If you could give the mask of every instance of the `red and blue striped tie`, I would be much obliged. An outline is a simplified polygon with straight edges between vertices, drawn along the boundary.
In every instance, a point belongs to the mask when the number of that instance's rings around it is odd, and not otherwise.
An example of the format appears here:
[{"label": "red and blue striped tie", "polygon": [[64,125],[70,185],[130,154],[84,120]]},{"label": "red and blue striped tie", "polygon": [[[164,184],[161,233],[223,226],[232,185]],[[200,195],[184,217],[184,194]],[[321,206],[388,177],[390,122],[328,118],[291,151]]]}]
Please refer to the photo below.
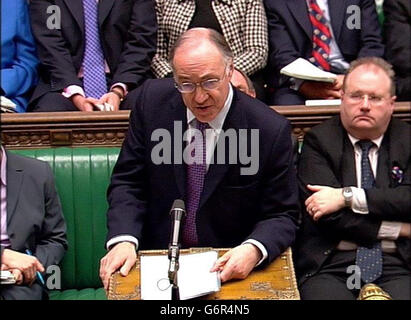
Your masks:
[{"label": "red and blue striped tie", "polygon": [[309,18],[313,27],[313,42],[312,59],[309,60],[316,65],[324,70],[329,71],[330,69],[329,59],[330,51],[331,33],[326,20],[324,16],[323,12],[315,0],[309,0]]}]

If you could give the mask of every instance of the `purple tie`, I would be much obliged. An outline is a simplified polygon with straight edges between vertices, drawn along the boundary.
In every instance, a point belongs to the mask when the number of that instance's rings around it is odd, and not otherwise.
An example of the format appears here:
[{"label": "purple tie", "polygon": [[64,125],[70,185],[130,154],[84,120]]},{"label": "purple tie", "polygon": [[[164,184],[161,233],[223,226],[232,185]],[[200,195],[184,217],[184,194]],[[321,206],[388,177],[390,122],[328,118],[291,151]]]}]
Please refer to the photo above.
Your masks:
[{"label": "purple tie", "polygon": [[[198,244],[196,225],[196,216],[204,183],[205,176],[207,167],[206,162],[206,141],[205,130],[210,126],[206,123],[203,123],[195,120],[195,128],[201,132],[203,136],[203,139],[195,139],[195,134],[190,143],[193,148],[191,155],[194,159],[193,163],[187,165],[187,181],[186,202],[187,216],[184,227],[182,237],[182,243],[184,247],[192,247]],[[201,154],[196,156],[195,154],[195,150],[202,150]],[[198,157],[202,155],[202,158]]]},{"label": "purple tie", "polygon": [[83,60],[83,69],[84,73],[83,84],[86,96],[89,97],[99,98],[107,92],[107,87],[105,73],[104,57],[99,37],[98,18],[98,5],[96,0],[83,0],[83,6],[85,22],[85,50]]}]

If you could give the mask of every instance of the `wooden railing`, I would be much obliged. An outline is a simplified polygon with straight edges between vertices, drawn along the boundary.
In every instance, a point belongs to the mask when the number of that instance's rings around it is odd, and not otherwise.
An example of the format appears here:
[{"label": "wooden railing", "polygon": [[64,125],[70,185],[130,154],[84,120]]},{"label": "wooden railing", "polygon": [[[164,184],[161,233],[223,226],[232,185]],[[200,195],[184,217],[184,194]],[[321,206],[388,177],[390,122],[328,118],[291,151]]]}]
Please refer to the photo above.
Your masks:
[{"label": "wooden railing", "polygon": [[[129,111],[120,111],[116,112],[67,112],[45,113],[1,114],[1,138],[2,144],[11,149],[29,148],[33,147],[38,148],[54,146],[120,146],[124,138],[128,127],[129,117]],[[294,135],[300,142],[304,135],[310,128],[339,113],[339,106],[325,107],[287,106],[273,106],[272,108],[289,119],[292,125]],[[411,102],[400,102],[395,105],[394,116],[404,121],[411,123]]]}]

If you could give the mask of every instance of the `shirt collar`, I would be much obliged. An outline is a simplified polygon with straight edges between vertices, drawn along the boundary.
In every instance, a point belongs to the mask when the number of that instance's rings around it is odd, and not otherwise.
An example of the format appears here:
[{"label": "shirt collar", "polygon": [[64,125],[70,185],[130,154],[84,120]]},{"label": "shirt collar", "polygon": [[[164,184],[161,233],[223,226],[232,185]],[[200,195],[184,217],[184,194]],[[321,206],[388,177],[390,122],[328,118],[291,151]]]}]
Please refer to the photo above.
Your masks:
[{"label": "shirt collar", "polygon": [[[377,149],[379,149],[381,145],[384,135],[381,135],[381,136],[375,139],[371,140],[377,147]],[[354,137],[348,133],[348,136],[353,146],[355,147],[357,142],[361,140]]]},{"label": "shirt collar", "polygon": [[[229,90],[227,98],[223,107],[214,119],[208,123],[211,128],[217,130],[221,130],[231,105],[233,98],[233,90],[231,84],[229,86]],[[195,118],[194,114],[192,113],[190,109],[187,108],[187,123],[190,124]]]},{"label": "shirt collar", "polygon": [[4,149],[1,145],[0,151],[2,155],[1,159],[0,170],[0,182],[1,184],[6,186],[7,185],[6,178],[6,173],[7,157]]}]

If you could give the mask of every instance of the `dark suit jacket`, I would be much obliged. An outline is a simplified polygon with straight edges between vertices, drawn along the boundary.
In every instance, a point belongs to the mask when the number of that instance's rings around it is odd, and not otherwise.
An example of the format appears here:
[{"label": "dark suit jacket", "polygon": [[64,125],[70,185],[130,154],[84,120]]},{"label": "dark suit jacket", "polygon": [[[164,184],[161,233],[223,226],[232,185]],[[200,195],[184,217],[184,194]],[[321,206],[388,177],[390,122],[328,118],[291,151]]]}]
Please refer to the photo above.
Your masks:
[{"label": "dark suit jacket", "polygon": [[[375,188],[365,190],[370,214],[364,215],[355,213],[349,209],[344,209],[322,218],[318,222],[314,223],[309,215],[304,211],[302,227],[296,246],[295,259],[299,280],[303,281],[318,271],[327,257],[336,247],[341,240],[348,240],[364,246],[370,245],[377,240],[377,235],[382,221],[392,221],[411,222],[411,125],[393,118],[385,134],[378,154],[378,163]],[[303,201],[312,194],[304,187],[308,184],[319,185],[324,185],[338,188],[357,185],[355,166],[354,150],[346,132],[341,123],[339,115],[314,128],[305,135],[302,153],[299,164],[298,174],[300,186],[300,192]],[[411,267],[411,240],[400,238],[396,243],[400,254],[408,266]],[[401,184],[392,178],[391,170],[394,165],[398,165],[404,172],[404,178]]]},{"label": "dark suit jacket", "polygon": [[[210,164],[207,174],[197,216],[198,246],[225,247],[233,247],[250,238],[260,241],[268,250],[268,261],[271,261],[284,251],[294,240],[296,229],[295,219],[298,213],[298,200],[295,174],[293,170],[290,126],[287,120],[257,100],[251,98],[235,89],[232,104],[222,129],[232,128],[238,133],[238,129],[259,129],[259,159],[252,159],[258,161],[259,169],[255,175],[240,175],[240,164],[237,157],[237,164]],[[129,131],[114,169],[108,193],[109,206],[108,217],[108,240],[117,235],[128,234],[139,239],[141,249],[167,248],[170,238],[170,219],[169,212],[174,199],[186,199],[185,164],[164,164],[156,165],[152,162],[151,153],[158,142],[150,140],[154,130],[162,128],[171,133],[172,151],[177,144],[182,148],[182,137],[178,135],[178,131],[174,132],[174,121],[181,125],[183,133],[187,128],[186,109],[180,94],[174,87],[172,79],[147,80],[136,97],[137,103],[131,114]],[[247,149],[250,156],[250,140],[248,135]],[[170,159],[174,159],[174,150]]]},{"label": "dark suit jacket", "polygon": [[[40,68],[41,80],[32,97],[32,102],[50,91],[59,92],[64,88],[70,85],[77,85],[82,86],[82,82],[76,77],[82,64],[85,45],[84,21],[82,0],[32,0],[30,6],[33,33],[37,43],[39,59],[41,63]],[[101,42],[105,58],[110,69],[112,79],[111,84],[118,82],[126,83],[132,89],[141,84],[145,79],[149,77],[151,60],[156,50],[156,20],[153,1],[147,0],[99,0],[98,15]],[[53,6],[58,6],[61,13],[61,29],[49,29],[47,23],[55,22],[55,10],[46,11]]]},{"label": "dark suit jacket", "polygon": [[411,101],[411,45],[410,41],[411,27],[411,2],[408,0],[386,0],[383,2],[384,14],[384,31],[386,47],[386,52],[387,60],[393,65],[396,75],[397,97],[397,101]]},{"label": "dark suit jacket", "polygon": [[[300,57],[307,59],[311,57],[312,47],[312,37],[313,31],[312,26],[309,20],[308,11],[306,0],[264,0],[268,21],[270,46],[267,71],[267,82],[270,87],[277,88],[283,86],[289,86],[288,77],[284,76],[280,76],[280,70],[285,66]],[[378,20],[374,0],[328,0],[331,23],[336,41],[345,60],[349,62],[359,57],[370,56],[383,56],[384,52]],[[353,20],[353,13],[346,8],[353,5],[359,6],[361,14],[361,29],[348,29],[347,22]]]},{"label": "dark suit jacket", "polygon": [[[60,263],[67,248],[66,227],[59,198],[54,185],[54,177],[49,165],[45,162],[16,155],[6,152],[7,156],[7,231],[11,244],[10,249],[24,253],[26,249],[30,249],[46,269],[51,265],[56,265]],[[42,288],[36,283],[31,289],[23,286],[12,286],[20,292],[19,299],[33,299],[42,297]]]}]

